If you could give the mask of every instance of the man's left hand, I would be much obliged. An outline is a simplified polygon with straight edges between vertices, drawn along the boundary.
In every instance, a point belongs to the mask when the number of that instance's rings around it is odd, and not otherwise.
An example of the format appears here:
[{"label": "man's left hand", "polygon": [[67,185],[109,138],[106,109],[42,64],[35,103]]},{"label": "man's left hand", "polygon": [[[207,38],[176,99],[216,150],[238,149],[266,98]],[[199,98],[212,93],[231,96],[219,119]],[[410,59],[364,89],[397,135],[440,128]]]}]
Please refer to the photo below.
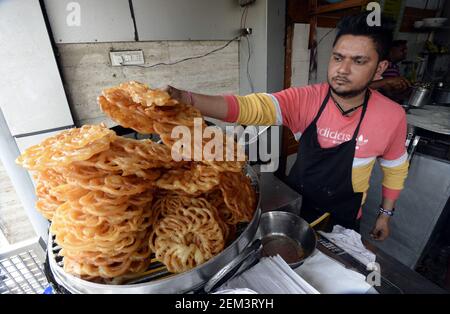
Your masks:
[{"label": "man's left hand", "polygon": [[377,219],[375,225],[375,226],[370,234],[373,240],[382,241],[386,239],[388,237],[390,232],[389,227],[389,221],[390,217],[385,215],[380,214]]}]

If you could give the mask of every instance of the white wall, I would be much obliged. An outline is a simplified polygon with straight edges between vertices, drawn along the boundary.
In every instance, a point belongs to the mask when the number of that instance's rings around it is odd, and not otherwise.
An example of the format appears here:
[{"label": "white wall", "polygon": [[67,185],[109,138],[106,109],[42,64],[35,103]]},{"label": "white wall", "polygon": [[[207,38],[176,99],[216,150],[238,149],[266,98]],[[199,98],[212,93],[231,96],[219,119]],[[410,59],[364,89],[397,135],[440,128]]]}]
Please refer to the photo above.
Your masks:
[{"label": "white wall", "polygon": [[[0,107],[3,111],[10,130],[13,136],[55,128],[64,127],[73,123],[49,38],[40,5],[38,0],[5,0],[0,2],[0,67]],[[53,113],[52,119],[47,118],[49,111]]]},{"label": "white wall", "polygon": [[308,48],[309,28],[309,24],[295,24],[294,28],[292,57],[292,73],[291,86],[301,86],[323,82],[326,82],[327,78],[328,61],[330,57],[332,46],[336,33],[335,29],[318,27],[317,30],[317,40],[318,44],[317,51],[317,76],[311,75],[309,73],[310,57],[310,52]]},{"label": "white wall", "polygon": [[161,0],[133,0],[133,5],[139,40],[228,40],[236,37],[239,33],[240,14],[241,10],[237,0]]},{"label": "white wall", "polygon": [[[57,43],[101,42],[126,41],[134,41],[134,27],[128,0],[79,0],[75,1],[69,0],[44,0],[45,8],[48,15],[54,38]],[[79,12],[79,25],[74,23],[71,17],[76,16]],[[76,7],[71,5],[76,4]]]},{"label": "white wall", "polygon": [[[248,38],[250,42],[250,48],[251,56],[248,71],[250,74],[254,92],[275,92],[282,89],[284,80],[285,22],[285,0],[258,0],[248,8],[249,9],[246,27],[252,28],[253,32]],[[248,46],[246,38],[242,38],[240,42],[240,94],[243,95],[253,92],[247,74]]]},{"label": "white wall", "polygon": [[[249,37],[241,39],[239,48],[240,70],[240,94],[243,95],[253,92],[265,92],[267,89],[267,70],[266,66],[267,62],[267,31],[266,33],[267,18],[266,14],[267,10],[267,0],[258,0],[249,7],[246,27],[252,28],[253,32]],[[250,51],[251,55],[248,70],[250,74],[250,78],[253,84],[253,91],[247,74],[247,64],[249,53],[247,38],[250,43]]]},{"label": "white wall", "polygon": [[[237,0],[133,0],[132,5],[135,19],[137,36],[140,41],[191,40],[227,40],[231,39],[239,34],[241,16],[244,9],[240,7]],[[128,0],[101,0],[97,1],[79,0],[80,16],[80,26],[71,26],[67,24],[67,16],[73,13],[67,6],[70,0],[44,0],[54,38],[57,43],[81,43],[135,41],[135,36],[132,15]],[[253,82],[254,91],[276,91],[282,89],[284,76],[284,38],[285,0],[258,0],[249,7],[247,25],[253,29],[253,34],[249,36],[251,51],[251,58],[249,66],[250,77]],[[239,46],[240,80],[240,94],[246,94],[252,91],[247,74],[248,46],[247,39],[242,38]]]},{"label": "white wall", "polygon": [[284,81],[284,72],[285,46],[285,26],[286,4],[284,0],[269,0],[267,8],[267,92],[275,92],[283,89]]},{"label": "white wall", "polygon": [[291,70],[292,68],[291,82],[291,86],[303,86],[308,85],[309,77],[310,54],[308,47],[309,28],[309,24],[300,24],[298,23],[294,25],[292,45]]},{"label": "white wall", "polygon": [[[239,34],[240,10],[237,0],[133,0],[132,4],[138,38],[141,41],[168,40],[220,40],[231,39]],[[69,7],[73,0],[44,0],[56,43],[116,42],[121,41],[135,41],[135,30],[129,0],[80,0],[74,1],[80,5],[76,9]],[[68,25],[67,18],[73,15],[77,9],[80,13],[80,26],[75,26]]]}]

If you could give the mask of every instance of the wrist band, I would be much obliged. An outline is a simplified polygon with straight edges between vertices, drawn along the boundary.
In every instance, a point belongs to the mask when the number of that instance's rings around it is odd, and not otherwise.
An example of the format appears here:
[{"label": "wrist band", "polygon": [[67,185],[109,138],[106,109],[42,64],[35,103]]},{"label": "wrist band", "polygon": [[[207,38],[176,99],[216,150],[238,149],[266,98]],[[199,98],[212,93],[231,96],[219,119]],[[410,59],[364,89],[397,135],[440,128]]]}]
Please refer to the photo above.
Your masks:
[{"label": "wrist band", "polygon": [[391,217],[394,215],[395,208],[394,208],[391,210],[390,211],[386,210],[380,206],[379,209],[380,213],[387,215]]}]

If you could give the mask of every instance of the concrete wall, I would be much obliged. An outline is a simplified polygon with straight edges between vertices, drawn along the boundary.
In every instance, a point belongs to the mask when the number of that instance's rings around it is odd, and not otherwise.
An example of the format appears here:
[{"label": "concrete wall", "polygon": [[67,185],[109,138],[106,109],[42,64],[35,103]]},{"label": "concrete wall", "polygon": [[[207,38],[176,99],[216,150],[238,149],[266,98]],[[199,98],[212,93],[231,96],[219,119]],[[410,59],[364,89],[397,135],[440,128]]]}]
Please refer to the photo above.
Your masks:
[{"label": "concrete wall", "polygon": [[317,54],[317,75],[309,75],[310,57],[310,52],[308,48],[309,28],[309,24],[295,24],[293,38],[292,67],[292,71],[291,86],[301,86],[323,82],[326,82],[327,78],[327,74],[328,62],[336,32],[331,28],[317,27],[317,39],[318,43]]},{"label": "concrete wall", "polygon": [[236,37],[239,33],[240,14],[241,10],[237,0],[157,0],[132,0],[133,6],[139,40],[228,40]]},{"label": "concrete wall", "polygon": [[171,62],[192,56],[200,55],[224,45],[224,41],[161,41],[159,42],[100,43],[80,44],[57,44],[64,83],[77,125],[104,122],[111,126],[115,124],[104,115],[97,106],[96,99],[102,89],[129,80],[135,80],[143,82],[155,87],[170,84],[180,88],[205,93],[218,94],[239,93],[239,74],[238,43],[234,42],[224,49],[201,59],[196,59],[169,66],[160,66],[153,68],[129,67],[111,67],[109,56],[109,50],[143,49],[147,65],[162,62]]},{"label": "concrete wall", "polygon": [[[246,38],[242,38],[240,42],[239,52],[240,68],[240,94],[243,95],[253,92],[265,92],[267,88],[267,69],[266,65],[267,61],[267,34],[266,30],[267,22],[267,18],[266,14],[267,10],[267,0],[259,0],[250,6],[246,20],[245,27],[252,28],[252,34]],[[250,61],[249,58],[249,51],[250,53]]]},{"label": "concrete wall", "polygon": [[[51,21],[56,18],[61,19],[56,13],[62,10],[64,6],[53,7],[55,1],[47,0],[46,3],[51,23],[57,44],[58,54],[65,86],[74,115],[77,124],[105,121],[104,117],[97,107],[95,100],[102,88],[127,80],[140,80],[154,86],[169,84],[199,92],[213,94],[233,93],[243,95],[253,92],[274,92],[283,89],[284,69],[284,35],[285,1],[273,0],[258,0],[249,7],[245,26],[252,28],[253,33],[249,36],[233,43],[225,49],[201,59],[193,60],[171,66],[161,66],[150,69],[135,67],[111,67],[108,52],[112,49],[143,49],[147,65],[159,62],[171,62],[187,57],[200,55],[224,45],[227,41],[167,41],[175,39],[209,37],[197,27],[199,10],[187,10],[183,19],[191,22],[186,24],[182,33],[174,29],[166,34],[168,40],[159,41],[162,30],[142,21],[142,13],[160,5],[160,0],[150,5],[140,1],[133,1],[139,40],[147,40],[136,42],[111,42],[100,43],[103,39],[96,35],[96,42],[72,44],[58,43],[61,31],[66,29],[66,37],[61,41],[73,42],[64,23]],[[204,6],[201,14],[229,16],[226,26],[221,18],[215,22],[220,31],[216,38],[222,39],[227,34],[233,34],[232,29],[239,30],[239,22],[243,9],[231,1],[220,1],[221,6]],[[164,10],[177,9],[177,0],[164,2]],[[205,4],[204,0],[197,0],[196,5]],[[120,6],[120,1],[112,2],[112,6]],[[250,46],[250,61],[248,64],[249,50]],[[83,2],[82,7],[89,5]],[[173,20],[174,25],[180,24]]]},{"label": "concrete wall", "polygon": [[[38,0],[17,1],[13,0],[0,1],[0,107],[3,112],[10,132],[13,136],[24,135],[44,130],[69,126],[73,123],[57,66],[39,2]],[[51,111],[54,115],[50,120],[45,113]]]},{"label": "concrete wall", "polygon": [[[242,38],[240,42],[240,94],[243,95],[253,92],[275,92],[283,89],[284,75],[285,27],[285,12],[286,8],[284,0],[258,0],[249,7],[248,15],[246,20],[245,27],[252,28],[252,34],[246,38]],[[248,64],[249,50],[250,52],[250,61]]]},{"label": "concrete wall", "polygon": [[[131,0],[79,0],[75,1],[69,0],[44,0],[55,39],[59,43],[113,42],[138,40],[143,41],[168,40],[226,40],[234,38],[239,33],[240,7],[237,0]],[[76,22],[73,17],[77,14],[79,18]]]},{"label": "concrete wall", "polygon": [[283,89],[284,80],[285,36],[285,24],[286,6],[285,1],[281,0],[272,1],[268,1],[267,8],[267,92],[276,92]]}]

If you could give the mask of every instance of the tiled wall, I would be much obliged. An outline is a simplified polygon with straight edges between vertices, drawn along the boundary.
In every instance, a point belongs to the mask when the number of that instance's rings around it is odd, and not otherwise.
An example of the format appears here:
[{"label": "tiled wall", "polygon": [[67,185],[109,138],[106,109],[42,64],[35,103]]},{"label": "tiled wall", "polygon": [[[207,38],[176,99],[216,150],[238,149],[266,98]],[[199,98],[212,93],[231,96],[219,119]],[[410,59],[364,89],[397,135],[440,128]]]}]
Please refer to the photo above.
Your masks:
[{"label": "tiled wall", "polygon": [[128,67],[111,67],[109,56],[109,50],[128,50],[143,49],[146,64],[151,65],[161,62],[170,63],[184,58],[202,55],[222,46],[227,42],[221,41],[160,41],[154,42],[100,43],[78,44],[57,44],[65,87],[74,116],[77,125],[92,123],[106,122],[110,126],[115,124],[104,116],[97,105],[96,100],[102,89],[130,80],[137,80],[148,84],[153,87],[159,87],[166,84],[170,84],[180,88],[203,93],[216,94],[239,93],[239,60],[238,43],[234,42],[224,49],[199,59],[191,60],[171,66],[160,66],[152,68]]}]

